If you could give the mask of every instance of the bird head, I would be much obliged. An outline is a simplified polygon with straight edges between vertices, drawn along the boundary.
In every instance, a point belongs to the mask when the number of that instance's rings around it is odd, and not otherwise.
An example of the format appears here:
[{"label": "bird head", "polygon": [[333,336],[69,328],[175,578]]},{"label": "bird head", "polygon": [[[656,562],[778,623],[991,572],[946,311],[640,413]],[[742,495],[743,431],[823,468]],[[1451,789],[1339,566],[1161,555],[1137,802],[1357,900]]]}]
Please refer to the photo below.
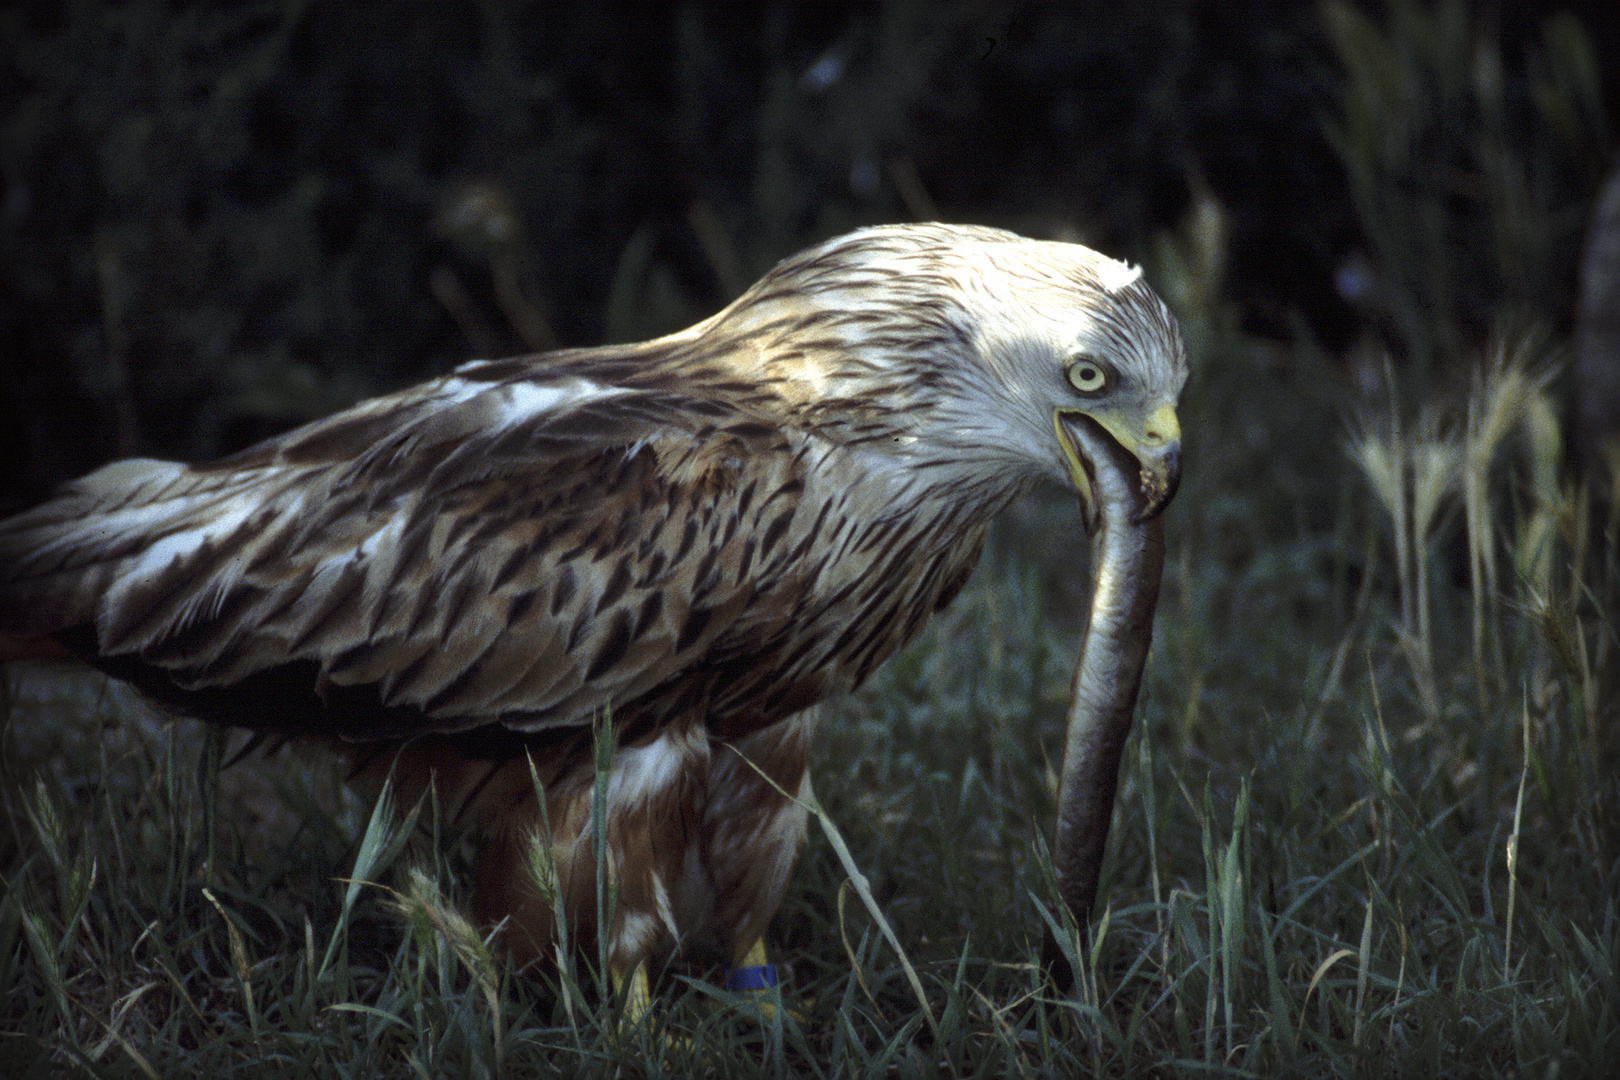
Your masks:
[{"label": "bird head", "polygon": [[[980,414],[1000,415],[1015,432],[1021,452],[1049,465],[1048,476],[1068,480],[1080,497],[1088,529],[1095,529],[1100,511],[1094,476],[1103,456],[1129,455],[1140,474],[1138,500],[1130,516],[1140,522],[1163,511],[1179,482],[1181,434],[1175,407],[1188,375],[1185,349],[1176,321],[1136,269],[1078,244],[1032,240],[994,231],[981,250],[971,253],[963,293],[975,309],[977,365],[991,377],[978,391]],[[999,406],[982,399],[990,395],[1001,399]]]},{"label": "bird head", "polygon": [[[1099,428],[1134,459],[1140,471],[1139,505],[1131,517],[1134,523],[1154,517],[1166,507],[1178,486],[1180,471],[1180,429],[1175,403],[1185,371],[1172,392],[1163,387],[1152,388],[1153,375],[1158,373],[1157,356],[1146,363],[1125,364],[1081,350],[1063,364],[1064,377],[1079,400],[1053,407],[1053,428],[1071,480],[1083,503],[1089,527],[1095,529],[1098,508],[1091,477],[1096,466],[1095,431],[1088,431],[1088,424]],[[1137,386],[1120,385],[1133,378]]]},{"label": "bird head", "polygon": [[1079,494],[1088,531],[1095,531],[1101,512],[1093,478],[1102,458],[1128,454],[1141,474],[1133,520],[1152,518],[1168,504],[1179,480],[1180,430],[1175,406],[1188,375],[1185,348],[1175,320],[1136,269],[1075,243],[1032,240],[997,228],[928,224],[876,227],[838,237],[784,262],[716,321],[756,347],[746,350],[751,376],[763,376],[793,400],[811,425],[844,431],[867,445],[886,444],[916,475],[959,494],[979,490],[986,502],[1004,501],[1040,478],[1070,483]]}]

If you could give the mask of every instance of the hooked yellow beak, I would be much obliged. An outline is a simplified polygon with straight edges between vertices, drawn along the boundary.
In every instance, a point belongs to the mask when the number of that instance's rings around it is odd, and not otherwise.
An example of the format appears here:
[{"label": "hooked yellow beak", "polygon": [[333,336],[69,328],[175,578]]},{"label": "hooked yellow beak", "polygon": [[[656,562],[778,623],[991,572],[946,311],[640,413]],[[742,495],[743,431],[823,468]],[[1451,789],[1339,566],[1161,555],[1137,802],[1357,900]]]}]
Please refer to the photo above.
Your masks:
[{"label": "hooked yellow beak", "polygon": [[1082,454],[1076,439],[1066,428],[1065,417],[1084,416],[1102,426],[1120,447],[1131,455],[1139,465],[1141,504],[1131,519],[1135,524],[1158,515],[1169,502],[1179,484],[1181,435],[1178,418],[1172,405],[1164,402],[1146,416],[1110,411],[1055,410],[1054,427],[1067,460],[1069,474],[1086,511],[1088,523],[1095,517],[1096,509],[1090,478],[1091,467]]}]

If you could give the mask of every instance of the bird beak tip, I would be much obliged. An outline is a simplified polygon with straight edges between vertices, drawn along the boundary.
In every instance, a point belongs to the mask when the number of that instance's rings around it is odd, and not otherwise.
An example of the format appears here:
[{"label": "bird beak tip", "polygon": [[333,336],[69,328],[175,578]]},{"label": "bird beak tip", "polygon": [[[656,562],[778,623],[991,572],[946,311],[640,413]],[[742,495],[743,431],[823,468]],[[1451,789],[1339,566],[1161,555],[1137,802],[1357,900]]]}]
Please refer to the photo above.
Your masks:
[{"label": "bird beak tip", "polygon": [[1163,512],[1172,499],[1179,485],[1180,475],[1179,444],[1173,444],[1145,459],[1141,459],[1140,488],[1144,503],[1133,518],[1133,522],[1138,524],[1151,519]]},{"label": "bird beak tip", "polygon": [[[1133,458],[1138,469],[1139,480],[1137,508],[1127,516],[1131,525],[1139,525],[1156,517],[1163,512],[1176,492],[1180,477],[1180,443],[1174,415],[1170,413],[1168,421],[1161,421],[1159,426],[1170,428],[1170,439],[1160,435],[1148,440],[1132,430],[1122,431],[1094,417],[1090,417],[1099,433],[1106,432],[1120,467]],[[1102,511],[1092,484],[1090,454],[1104,452],[1099,449],[1083,450],[1081,445],[1088,441],[1078,419],[1059,413],[1056,418],[1059,438],[1068,459],[1070,477],[1080,501],[1083,520],[1088,533],[1096,533]]]}]

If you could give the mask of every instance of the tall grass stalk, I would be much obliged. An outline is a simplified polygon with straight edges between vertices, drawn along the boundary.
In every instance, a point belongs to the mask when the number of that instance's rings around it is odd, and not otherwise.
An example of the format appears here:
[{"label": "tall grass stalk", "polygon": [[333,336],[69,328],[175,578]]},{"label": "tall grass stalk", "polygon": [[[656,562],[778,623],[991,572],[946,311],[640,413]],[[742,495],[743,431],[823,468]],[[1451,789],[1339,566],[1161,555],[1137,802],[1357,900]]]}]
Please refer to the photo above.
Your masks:
[{"label": "tall grass stalk", "polygon": [[1424,411],[1414,425],[1404,424],[1395,398],[1394,381],[1386,362],[1386,380],[1391,396],[1387,420],[1360,423],[1350,439],[1350,456],[1356,461],[1389,518],[1396,559],[1401,639],[1429,718],[1438,714],[1439,699],[1436,687],[1430,593],[1432,572],[1431,543],[1449,499],[1455,490],[1459,459],[1457,441],[1442,434],[1439,421],[1432,411]]}]

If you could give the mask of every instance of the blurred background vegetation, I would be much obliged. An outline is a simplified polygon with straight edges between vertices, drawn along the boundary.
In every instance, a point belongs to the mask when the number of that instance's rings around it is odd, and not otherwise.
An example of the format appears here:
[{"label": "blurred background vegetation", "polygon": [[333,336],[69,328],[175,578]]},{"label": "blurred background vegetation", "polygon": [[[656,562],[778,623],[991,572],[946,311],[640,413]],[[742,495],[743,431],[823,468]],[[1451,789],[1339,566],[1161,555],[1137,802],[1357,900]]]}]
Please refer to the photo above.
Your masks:
[{"label": "blurred background vegetation", "polygon": [[1080,240],[1139,261],[1203,199],[1220,207],[1222,291],[1242,327],[1271,340],[1311,340],[1341,359],[1371,332],[1417,372],[1458,361],[1507,305],[1564,328],[1571,313],[1578,239],[1606,157],[1602,68],[1620,58],[1620,32],[1602,2],[1562,17],[1552,5],[1394,4],[1387,35],[1379,5],[1156,3],[551,4],[266,0],[229,4],[50,2],[8,4],[0,28],[0,511],[39,500],[54,484],[118,455],[206,458],[477,356],[644,337],[680,327],[717,308],[775,261],[807,243],[864,223],[938,217]]}]

